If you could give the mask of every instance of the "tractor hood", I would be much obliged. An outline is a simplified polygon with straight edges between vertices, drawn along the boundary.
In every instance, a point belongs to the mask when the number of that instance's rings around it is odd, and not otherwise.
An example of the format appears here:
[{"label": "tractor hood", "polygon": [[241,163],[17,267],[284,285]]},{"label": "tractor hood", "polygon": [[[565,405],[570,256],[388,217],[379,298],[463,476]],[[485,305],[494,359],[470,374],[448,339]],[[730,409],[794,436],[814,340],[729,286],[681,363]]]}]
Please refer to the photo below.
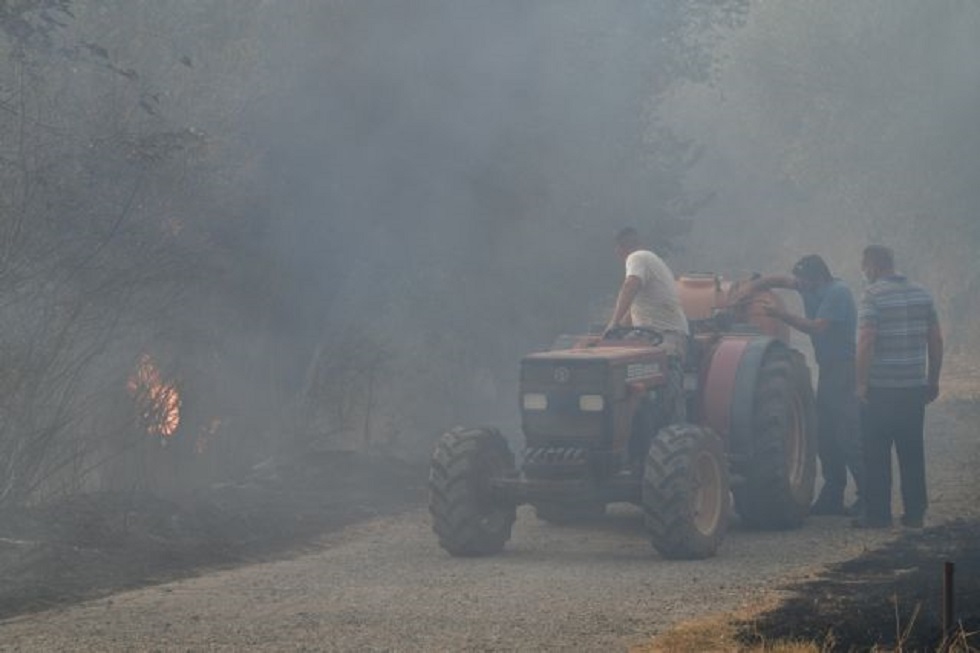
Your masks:
[{"label": "tractor hood", "polygon": [[545,390],[563,391],[600,392],[608,394],[610,399],[615,401],[624,399],[628,390],[626,384],[638,382],[649,383],[661,380],[669,367],[666,350],[649,346],[617,346],[598,346],[585,348],[563,349],[526,355],[521,362],[521,381],[524,388],[533,387]]},{"label": "tractor hood", "polygon": [[666,359],[666,352],[645,344],[636,346],[616,344],[617,345],[582,347],[555,350],[530,354],[524,357],[523,361],[534,362],[550,361],[555,362],[561,361],[572,363],[577,362],[606,361],[613,363],[627,363],[634,360],[647,360],[653,358],[661,358]]}]

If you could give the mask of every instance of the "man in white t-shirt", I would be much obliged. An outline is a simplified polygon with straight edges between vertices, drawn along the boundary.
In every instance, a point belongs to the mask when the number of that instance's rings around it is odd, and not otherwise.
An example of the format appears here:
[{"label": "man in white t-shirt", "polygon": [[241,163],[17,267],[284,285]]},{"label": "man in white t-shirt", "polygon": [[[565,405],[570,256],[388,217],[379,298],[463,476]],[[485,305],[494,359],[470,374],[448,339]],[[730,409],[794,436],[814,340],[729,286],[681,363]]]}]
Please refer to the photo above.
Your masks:
[{"label": "man in white t-shirt", "polygon": [[674,275],[664,261],[654,253],[643,248],[636,230],[628,227],[621,230],[615,237],[617,254],[625,261],[625,278],[619,292],[613,314],[603,334],[619,326],[642,326],[652,328],[665,335],[664,345],[673,347],[680,356],[685,350],[688,324],[679,300]]}]

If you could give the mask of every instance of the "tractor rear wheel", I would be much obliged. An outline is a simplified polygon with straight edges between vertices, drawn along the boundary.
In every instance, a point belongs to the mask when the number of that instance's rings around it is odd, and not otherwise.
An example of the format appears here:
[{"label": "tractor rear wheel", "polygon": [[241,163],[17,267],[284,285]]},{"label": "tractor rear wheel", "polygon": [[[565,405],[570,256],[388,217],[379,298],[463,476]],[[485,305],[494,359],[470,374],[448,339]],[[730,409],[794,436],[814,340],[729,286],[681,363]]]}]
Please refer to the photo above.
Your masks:
[{"label": "tractor rear wheel", "polygon": [[459,427],[444,434],[439,441],[432,457],[429,480],[429,509],[440,546],[454,556],[483,556],[499,552],[510,538],[512,526],[516,518],[516,506],[494,498],[491,487],[491,479],[506,475],[514,471],[514,457],[505,439],[496,429],[484,428],[467,429]]},{"label": "tractor rear wheel", "polygon": [[755,389],[752,425],[754,434],[753,455],[745,471],[745,482],[735,489],[736,508],[746,526],[764,529],[786,529],[800,526],[808,513],[814,490],[816,471],[816,442],[814,397],[808,369],[801,356],[781,346],[770,348],[763,358]]},{"label": "tractor rear wheel", "polygon": [[713,431],[692,424],[678,424],[661,429],[651,442],[646,459],[642,488],[642,505],[647,529],[653,546],[664,557],[670,559],[700,559],[714,556],[727,531],[730,515],[729,476],[723,442]]}]

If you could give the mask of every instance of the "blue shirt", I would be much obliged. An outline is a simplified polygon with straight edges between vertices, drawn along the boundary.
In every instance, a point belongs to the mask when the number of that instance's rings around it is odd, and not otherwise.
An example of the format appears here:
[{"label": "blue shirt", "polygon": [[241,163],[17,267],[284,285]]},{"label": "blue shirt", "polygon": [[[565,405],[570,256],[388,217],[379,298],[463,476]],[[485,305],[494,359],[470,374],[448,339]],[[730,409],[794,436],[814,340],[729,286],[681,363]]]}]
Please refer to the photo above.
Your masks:
[{"label": "blue shirt", "polygon": [[814,290],[800,291],[804,305],[805,314],[808,319],[826,319],[829,323],[827,328],[821,333],[810,335],[818,365],[829,362],[850,361],[855,359],[856,345],[857,311],[853,295],[847,286],[839,280],[835,280]]}]

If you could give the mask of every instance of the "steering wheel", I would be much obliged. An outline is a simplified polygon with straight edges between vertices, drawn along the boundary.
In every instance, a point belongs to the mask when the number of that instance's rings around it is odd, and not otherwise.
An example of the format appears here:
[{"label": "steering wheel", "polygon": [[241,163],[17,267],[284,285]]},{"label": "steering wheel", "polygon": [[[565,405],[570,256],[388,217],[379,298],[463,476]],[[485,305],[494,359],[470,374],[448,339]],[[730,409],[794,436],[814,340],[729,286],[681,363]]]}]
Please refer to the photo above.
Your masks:
[{"label": "steering wheel", "polygon": [[643,335],[648,339],[652,346],[659,346],[664,340],[664,334],[654,328],[645,326],[627,326],[623,325],[610,328],[604,335],[603,339],[622,339],[627,336],[634,334]]}]

